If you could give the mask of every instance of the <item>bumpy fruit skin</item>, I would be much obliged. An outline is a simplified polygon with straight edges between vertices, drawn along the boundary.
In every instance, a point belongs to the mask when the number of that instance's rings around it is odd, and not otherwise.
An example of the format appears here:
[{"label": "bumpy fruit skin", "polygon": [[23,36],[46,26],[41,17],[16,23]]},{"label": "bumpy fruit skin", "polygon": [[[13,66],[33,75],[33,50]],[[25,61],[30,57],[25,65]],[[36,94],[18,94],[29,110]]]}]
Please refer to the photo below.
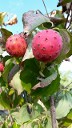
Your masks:
[{"label": "bumpy fruit skin", "polygon": [[14,34],[16,35],[12,35],[7,39],[6,46],[6,51],[12,56],[16,57],[20,57],[24,56],[25,52],[26,52],[27,44],[24,38],[18,34]]},{"label": "bumpy fruit skin", "polygon": [[0,62],[0,72],[3,72],[4,71],[4,67],[3,63]]},{"label": "bumpy fruit skin", "polygon": [[47,29],[49,30],[43,30],[37,33],[34,37],[32,41],[32,47],[33,53],[36,59],[43,62],[51,62],[57,58],[59,56],[62,49],[63,43],[62,42],[62,38],[58,32],[52,29]]}]

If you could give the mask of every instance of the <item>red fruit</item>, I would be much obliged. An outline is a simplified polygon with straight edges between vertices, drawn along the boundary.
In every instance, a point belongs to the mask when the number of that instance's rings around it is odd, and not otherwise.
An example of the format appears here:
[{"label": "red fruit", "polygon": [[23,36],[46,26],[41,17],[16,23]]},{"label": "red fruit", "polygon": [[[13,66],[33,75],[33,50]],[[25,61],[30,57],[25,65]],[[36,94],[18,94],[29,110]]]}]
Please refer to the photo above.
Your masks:
[{"label": "red fruit", "polygon": [[3,63],[0,62],[0,72],[3,72],[4,71],[4,67]]},{"label": "red fruit", "polygon": [[62,43],[63,45],[62,40],[62,38],[58,32],[54,30],[50,29],[46,30],[42,30],[42,31],[37,33],[34,37],[32,41],[32,47],[33,53],[36,59],[43,62],[50,62],[56,59],[59,55],[62,49]]},{"label": "red fruit", "polygon": [[16,57],[20,57],[24,56],[25,52],[26,52],[27,44],[24,38],[18,34],[14,34],[16,35],[11,35],[7,40],[6,45],[6,49],[8,53],[12,56]]}]

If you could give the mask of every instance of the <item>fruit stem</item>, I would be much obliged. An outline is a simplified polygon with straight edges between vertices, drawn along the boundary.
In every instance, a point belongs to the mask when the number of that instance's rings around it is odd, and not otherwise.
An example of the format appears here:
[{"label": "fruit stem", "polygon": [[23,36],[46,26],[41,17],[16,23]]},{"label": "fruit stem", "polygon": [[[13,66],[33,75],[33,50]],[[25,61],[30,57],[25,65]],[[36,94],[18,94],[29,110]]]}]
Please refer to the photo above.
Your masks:
[{"label": "fruit stem", "polygon": [[43,72],[46,66],[46,64],[42,62],[40,62],[40,68],[41,68],[40,72]]},{"label": "fruit stem", "polygon": [[50,104],[51,108],[50,106],[51,118],[52,124],[52,128],[57,128],[56,117],[56,112],[54,102],[54,96],[51,96],[50,99]]}]

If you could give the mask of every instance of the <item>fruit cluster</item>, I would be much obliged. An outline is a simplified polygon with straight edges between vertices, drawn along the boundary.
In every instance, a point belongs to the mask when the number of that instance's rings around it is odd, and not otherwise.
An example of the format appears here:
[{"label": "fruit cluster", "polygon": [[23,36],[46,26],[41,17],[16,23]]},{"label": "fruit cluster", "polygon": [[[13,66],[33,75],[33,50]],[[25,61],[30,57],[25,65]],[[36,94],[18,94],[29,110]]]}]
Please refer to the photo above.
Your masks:
[{"label": "fruit cluster", "polygon": [[[49,30],[43,30],[37,33],[34,37],[32,41],[32,50],[35,58],[40,61],[45,62],[51,62],[57,58],[60,54],[62,49],[63,44],[62,42],[62,38],[58,32],[52,29],[47,29]],[[16,57],[20,57],[24,56],[25,53],[27,48],[27,43],[23,37],[18,34],[18,36],[16,33],[15,35],[11,35],[8,39],[6,43],[6,49],[8,53],[12,56]]]}]

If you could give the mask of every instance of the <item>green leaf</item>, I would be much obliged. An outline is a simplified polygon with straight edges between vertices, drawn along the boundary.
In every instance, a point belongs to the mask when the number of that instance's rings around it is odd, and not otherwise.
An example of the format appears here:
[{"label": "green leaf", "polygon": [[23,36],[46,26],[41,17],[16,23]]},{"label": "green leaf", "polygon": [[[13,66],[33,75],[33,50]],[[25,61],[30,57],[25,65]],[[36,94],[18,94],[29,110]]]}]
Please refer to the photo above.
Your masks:
[{"label": "green leaf", "polygon": [[55,80],[57,77],[57,72],[54,72],[53,74],[46,78],[41,80],[41,82],[40,82],[33,87],[32,89],[35,90],[38,88],[43,88],[51,84],[53,80]]},{"label": "green leaf", "polygon": [[9,37],[12,35],[12,32],[4,28],[1,28],[0,30],[3,38],[5,41],[5,43],[8,38]]},{"label": "green leaf", "polygon": [[20,126],[15,122],[14,122],[11,128],[20,128]]},{"label": "green leaf", "polygon": [[64,63],[63,61],[59,67],[60,79],[60,83],[64,88],[68,88],[69,90],[72,89],[72,70],[71,66],[72,68],[72,63],[70,62],[64,61]]},{"label": "green leaf", "polygon": [[47,96],[47,97],[52,95],[53,94],[58,90],[60,83],[60,78],[59,74],[58,74],[55,80],[52,81],[51,84],[50,84],[47,86],[43,88],[37,88],[36,90],[32,91],[32,95],[36,98],[39,97],[43,97]]},{"label": "green leaf", "polygon": [[9,92],[9,95],[15,94],[13,93],[15,92],[13,88],[11,88]]},{"label": "green leaf", "polygon": [[13,77],[9,84],[9,85],[15,89],[16,90],[17,90],[19,96],[23,90],[23,88],[20,78],[20,72],[22,71],[18,71]]},{"label": "green leaf", "polygon": [[68,30],[63,29],[59,29],[59,31],[62,37],[63,41],[63,47],[61,53],[57,59],[56,58],[56,62],[60,62],[59,63],[66,58],[66,56],[70,50],[70,37],[67,31]]},{"label": "green leaf", "polygon": [[40,25],[38,27],[39,30],[45,30],[51,28],[52,25],[51,22],[46,22],[44,23],[43,23]]},{"label": "green leaf", "polygon": [[72,109],[67,116],[68,119],[72,120]]},{"label": "green leaf", "polygon": [[15,74],[20,70],[20,68],[19,64],[15,64],[9,73],[8,78],[8,82],[10,82]]},{"label": "green leaf", "polygon": [[34,12],[36,11],[29,11],[23,14],[22,21],[23,21],[24,29],[24,33],[30,34],[34,29],[44,23],[48,23],[51,24],[52,27],[52,23],[49,18],[45,16],[38,10],[39,11]]},{"label": "green leaf", "polygon": [[12,59],[8,59],[10,60],[6,61],[6,65],[4,71],[2,75],[4,81],[8,83],[8,76],[11,69],[14,65],[12,62]]},{"label": "green leaf", "polygon": [[44,110],[42,106],[40,104],[36,103],[34,103],[33,108],[32,115],[32,119],[39,118],[37,117],[41,116],[41,114]]},{"label": "green leaf", "polygon": [[33,72],[32,71],[27,69],[28,70],[24,70],[24,73],[22,70],[21,75],[21,77],[20,77],[24,84],[26,84],[28,86],[33,86],[38,82],[37,78],[37,74]]},{"label": "green leaf", "polygon": [[[72,110],[72,98],[71,94],[69,94],[68,92],[66,93],[65,94],[58,103],[56,107],[56,118],[59,119],[65,117],[69,112],[71,108]],[[65,110],[65,108],[66,108],[66,109]]]},{"label": "green leaf", "polygon": [[[22,80],[24,88],[28,91],[27,89],[28,88],[30,88],[36,84],[38,82],[37,77],[38,75],[39,77],[39,73],[40,67],[39,63],[36,59],[32,58],[34,59],[29,59],[24,61],[24,68],[20,75],[20,79]],[[27,88],[26,87],[27,85]]]},{"label": "green leaf", "polygon": [[30,116],[27,111],[27,105],[23,105],[20,109],[19,112],[15,112],[11,114],[14,119],[15,120],[17,124],[21,125],[26,122],[30,120]]},{"label": "green leaf", "polygon": [[61,29],[65,28],[65,24],[66,20],[64,16],[64,15],[61,10],[56,10],[56,15],[55,13],[54,17],[51,17],[51,20],[53,20],[54,26],[60,28]]},{"label": "green leaf", "polygon": [[12,58],[11,56],[7,55],[3,57],[4,64],[7,60],[8,60]]},{"label": "green leaf", "polygon": [[51,65],[46,65],[45,68],[44,68],[42,73],[44,76],[40,78],[37,79],[41,80],[34,86],[33,86],[32,90],[33,89],[32,93],[35,97],[38,96],[42,97],[46,96],[50,96],[51,95],[58,90],[60,83],[60,78],[59,74],[57,70],[58,70],[57,67],[58,69],[57,65],[53,64]]},{"label": "green leaf", "polygon": [[68,30],[63,29],[59,29],[59,31],[62,37],[63,41],[63,47],[62,52],[64,55],[68,53],[70,49],[70,37],[67,31]]},{"label": "green leaf", "polygon": [[72,120],[70,120],[65,117],[66,118],[62,118],[60,123],[59,126],[61,128],[65,128],[63,127],[68,128],[68,125],[69,127],[72,123]]},{"label": "green leaf", "polygon": [[30,105],[31,105],[32,109],[32,113],[30,115],[27,110],[27,105],[26,104],[21,107],[19,111],[20,112],[15,112],[11,113],[12,116],[16,122],[17,123],[20,125],[23,125],[21,124],[26,123],[24,124],[25,128],[27,125],[27,127],[32,125],[29,123],[31,123],[36,119],[42,115],[40,114],[44,111],[42,107],[42,106],[37,103],[33,104],[35,105],[27,104]]},{"label": "green leaf", "polygon": [[72,128],[72,124],[68,127],[66,128]]},{"label": "green leaf", "polygon": [[52,128],[52,123],[50,118],[49,117],[48,122],[46,126],[46,128]]},{"label": "green leaf", "polygon": [[2,106],[6,109],[10,109],[10,100],[7,94],[3,92],[2,92],[0,96],[0,105]]},{"label": "green leaf", "polygon": [[4,122],[3,126],[1,127],[4,128],[8,128],[8,126],[7,122]]},{"label": "green leaf", "polygon": [[56,15],[55,13],[54,17],[59,18],[64,18],[64,16],[61,11],[62,10],[56,10]]},{"label": "green leaf", "polygon": [[1,75],[0,80],[0,87],[5,86],[5,82],[2,77]]}]

